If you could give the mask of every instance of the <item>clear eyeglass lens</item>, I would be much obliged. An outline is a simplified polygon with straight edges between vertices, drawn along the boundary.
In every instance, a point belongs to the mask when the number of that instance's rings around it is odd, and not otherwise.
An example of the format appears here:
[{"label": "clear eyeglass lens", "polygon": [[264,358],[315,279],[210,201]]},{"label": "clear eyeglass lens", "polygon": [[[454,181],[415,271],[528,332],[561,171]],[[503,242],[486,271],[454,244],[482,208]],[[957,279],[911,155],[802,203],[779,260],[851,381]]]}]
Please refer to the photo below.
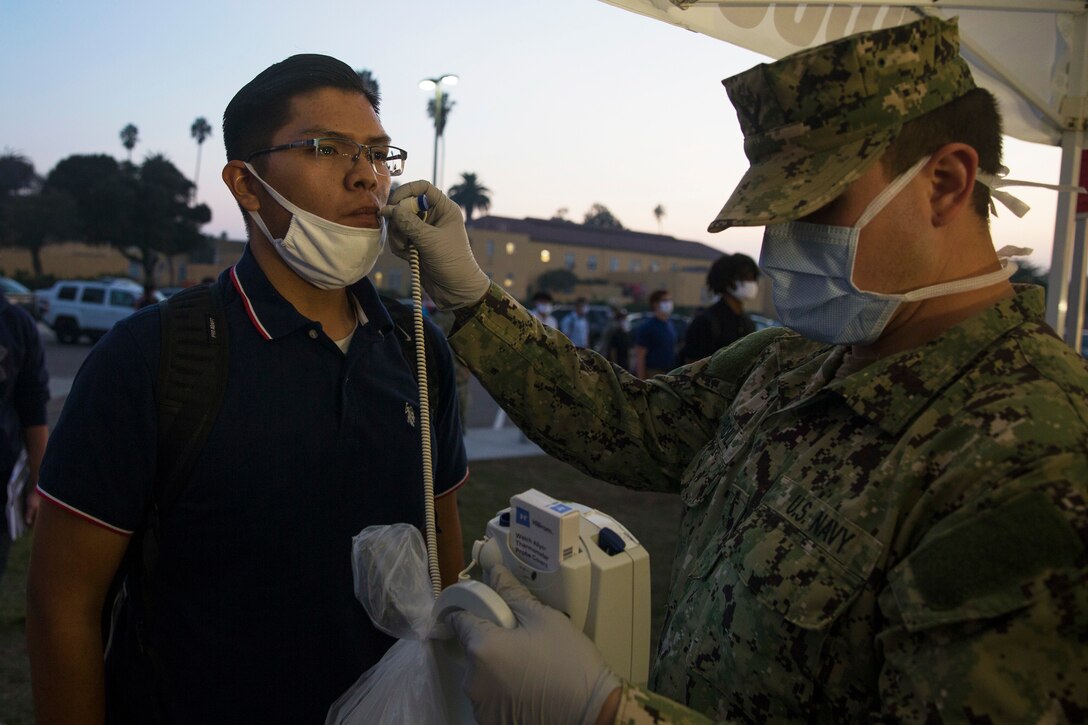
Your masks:
[{"label": "clear eyeglass lens", "polygon": [[356,156],[359,152],[358,145],[345,139],[327,138],[315,139],[315,155],[320,159],[336,159],[339,157],[346,157],[349,159]]},{"label": "clear eyeglass lens", "polygon": [[388,146],[370,146],[370,155],[372,164],[379,173],[386,173],[391,176],[398,176],[403,172],[404,166],[404,152],[399,148]]},{"label": "clear eyeglass lens", "polygon": [[315,152],[318,159],[330,159],[343,158],[352,159],[361,153],[366,155],[375,171],[380,174],[394,176],[400,175],[403,171],[404,165],[404,154],[399,148],[383,145],[361,146],[347,139],[328,138],[317,139]]}]

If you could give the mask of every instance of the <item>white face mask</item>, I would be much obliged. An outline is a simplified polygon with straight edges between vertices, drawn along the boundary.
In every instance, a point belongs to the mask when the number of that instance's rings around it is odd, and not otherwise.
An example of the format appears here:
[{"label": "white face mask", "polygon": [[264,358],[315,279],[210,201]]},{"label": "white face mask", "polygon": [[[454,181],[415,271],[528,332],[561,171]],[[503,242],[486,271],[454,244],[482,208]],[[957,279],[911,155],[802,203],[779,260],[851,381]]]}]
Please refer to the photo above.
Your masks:
[{"label": "white face mask", "polygon": [[246,167],[280,205],[293,215],[288,231],[282,239],[274,238],[257,212],[248,212],[250,217],[293,271],[309,283],[321,289],[334,289],[347,287],[359,281],[371,271],[385,245],[387,230],[385,220],[381,217],[379,228],[361,228],[334,223],[298,207],[287,200],[261,178],[249,163]]},{"label": "white face mask", "polygon": [[672,300],[664,300],[659,302],[657,306],[658,311],[664,314],[670,314],[673,310],[674,306]]},{"label": "white face mask", "polygon": [[540,315],[546,316],[551,314],[553,308],[550,303],[538,303],[536,307]]},{"label": "white face mask", "polygon": [[745,301],[754,299],[758,293],[758,282],[754,281],[741,281],[735,283],[731,291],[732,296],[739,300]]}]

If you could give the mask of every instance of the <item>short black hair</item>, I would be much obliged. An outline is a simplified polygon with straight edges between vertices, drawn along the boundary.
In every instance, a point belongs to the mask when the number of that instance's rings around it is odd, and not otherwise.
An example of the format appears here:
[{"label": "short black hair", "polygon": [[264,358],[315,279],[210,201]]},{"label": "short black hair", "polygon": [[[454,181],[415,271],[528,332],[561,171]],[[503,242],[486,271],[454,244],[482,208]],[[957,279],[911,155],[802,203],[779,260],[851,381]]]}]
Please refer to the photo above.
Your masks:
[{"label": "short black hair", "polygon": [[553,302],[553,298],[551,294],[546,291],[541,290],[536,292],[532,297],[532,300],[534,303],[540,301]]},{"label": "short black hair", "polygon": [[[906,171],[922,158],[933,153],[946,144],[957,142],[964,143],[975,149],[979,157],[979,170],[996,174],[1001,165],[1002,153],[1002,122],[996,99],[985,89],[975,88],[957,99],[904,124],[901,131],[888,148],[882,160],[887,174],[893,178]],[[976,182],[972,198],[974,210],[982,220],[988,220],[990,200],[989,188]]]},{"label": "short black hair", "polygon": [[265,69],[237,92],[226,108],[223,118],[223,137],[228,160],[246,160],[253,152],[271,146],[271,138],[287,122],[292,100],[297,96],[324,88],[333,88],[360,93],[366,97],[377,113],[379,109],[379,96],[350,66],[332,57],[316,54],[301,54],[292,56]]},{"label": "short black hair", "polygon": [[653,291],[649,297],[649,304],[652,306],[657,304],[663,298],[669,295],[668,290],[664,289],[660,289]]},{"label": "short black hair", "polygon": [[744,254],[737,253],[723,255],[713,263],[706,277],[707,287],[716,294],[725,294],[731,292],[736,282],[741,281],[743,277],[751,275],[753,279],[758,280],[760,273],[757,263],[750,257]]}]

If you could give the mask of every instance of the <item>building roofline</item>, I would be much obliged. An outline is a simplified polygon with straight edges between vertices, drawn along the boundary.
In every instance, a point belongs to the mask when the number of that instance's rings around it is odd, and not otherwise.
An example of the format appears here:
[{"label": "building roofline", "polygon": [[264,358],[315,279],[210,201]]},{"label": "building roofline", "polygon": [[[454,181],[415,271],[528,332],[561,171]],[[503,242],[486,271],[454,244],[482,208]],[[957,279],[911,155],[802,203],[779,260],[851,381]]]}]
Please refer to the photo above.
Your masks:
[{"label": "building roofline", "polygon": [[714,260],[723,255],[723,252],[700,242],[681,240],[671,236],[630,230],[595,227],[568,221],[555,219],[549,220],[534,218],[517,219],[497,216],[486,216],[470,221],[468,229],[478,231],[495,231],[525,234],[534,242],[598,248],[705,260]]}]

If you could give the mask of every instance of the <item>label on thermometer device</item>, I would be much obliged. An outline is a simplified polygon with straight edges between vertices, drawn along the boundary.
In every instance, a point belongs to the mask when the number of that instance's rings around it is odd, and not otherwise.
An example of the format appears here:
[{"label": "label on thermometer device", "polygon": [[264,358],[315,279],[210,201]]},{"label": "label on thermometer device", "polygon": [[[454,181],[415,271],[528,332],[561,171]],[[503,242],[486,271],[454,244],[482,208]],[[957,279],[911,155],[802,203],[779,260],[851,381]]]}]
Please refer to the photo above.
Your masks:
[{"label": "label on thermometer device", "polygon": [[554,571],[577,551],[580,532],[580,513],[570,505],[554,499],[534,489],[530,489],[511,498],[511,517],[510,546],[521,561],[541,571]]}]

